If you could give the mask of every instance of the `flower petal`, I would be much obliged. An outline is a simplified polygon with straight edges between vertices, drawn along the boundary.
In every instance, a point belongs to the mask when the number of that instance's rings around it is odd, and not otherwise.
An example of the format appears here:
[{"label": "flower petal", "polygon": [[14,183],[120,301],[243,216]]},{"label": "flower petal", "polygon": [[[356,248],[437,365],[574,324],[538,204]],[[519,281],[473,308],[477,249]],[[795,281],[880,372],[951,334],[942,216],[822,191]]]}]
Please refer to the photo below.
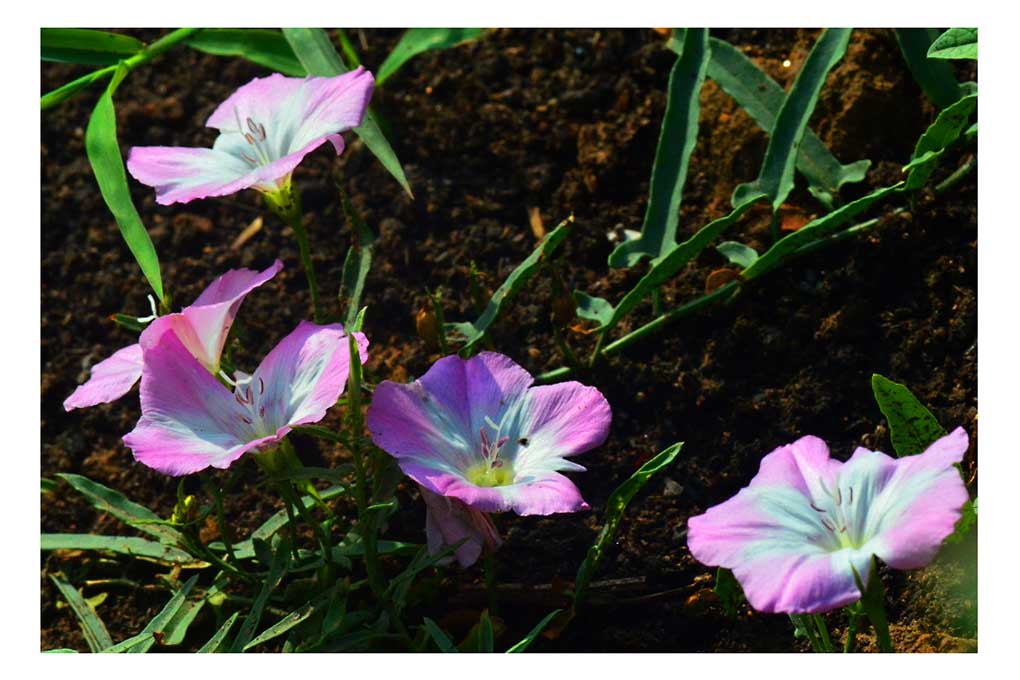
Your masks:
[{"label": "flower petal", "polygon": [[156,201],[160,204],[186,203],[199,198],[228,195],[252,186],[259,181],[259,177],[251,172],[252,168],[240,158],[217,149],[157,146],[153,147],[133,147],[128,155],[127,168],[131,175],[140,182],[156,189]]},{"label": "flower petal", "polygon": [[845,465],[840,475],[840,485],[844,488],[853,486],[856,502],[868,510],[857,520],[864,523],[863,534],[871,540],[866,546],[888,565],[898,569],[910,569],[925,566],[935,557],[942,543],[952,532],[961,515],[961,508],[969,497],[961,475],[954,465],[962,460],[969,444],[967,433],[959,427],[951,433],[939,439],[921,454],[894,459],[883,453],[859,448]]},{"label": "flower petal", "polygon": [[445,546],[452,546],[462,540],[468,539],[453,552],[459,564],[465,568],[470,566],[477,561],[486,545],[492,550],[498,549],[502,542],[490,518],[485,514],[471,508],[457,500],[436,494],[423,487],[419,487],[426,505],[426,534],[429,553],[433,555],[440,553]]},{"label": "flower petal", "polygon": [[78,386],[75,390],[63,403],[65,411],[111,402],[126,394],[142,375],[142,347],[138,343],[122,348],[106,359],[93,366],[88,381]]},{"label": "flower petal", "polygon": [[750,487],[765,487],[778,486],[794,488],[809,499],[825,495],[835,488],[838,472],[842,464],[838,461],[830,458],[829,450],[824,441],[817,437],[808,435],[801,438],[791,444],[779,447],[762,459],[758,474],[751,480]]},{"label": "flower petal", "polygon": [[175,476],[195,472],[210,466],[224,469],[245,452],[268,442],[274,438],[258,438],[254,432],[249,414],[187,349],[168,325],[159,337],[150,337],[151,342],[144,348],[141,398],[142,416],[133,431],[124,437],[125,444],[131,448],[137,460],[161,472]]},{"label": "flower petal", "polygon": [[[265,408],[264,418],[265,426],[271,431],[289,426],[321,420],[328,409],[334,405],[345,386],[349,371],[349,347],[347,337],[340,323],[322,326],[302,320],[297,328],[277,344],[263,360],[252,376],[250,383],[258,405]],[[368,340],[361,332],[356,334],[361,362],[367,361]]]}]

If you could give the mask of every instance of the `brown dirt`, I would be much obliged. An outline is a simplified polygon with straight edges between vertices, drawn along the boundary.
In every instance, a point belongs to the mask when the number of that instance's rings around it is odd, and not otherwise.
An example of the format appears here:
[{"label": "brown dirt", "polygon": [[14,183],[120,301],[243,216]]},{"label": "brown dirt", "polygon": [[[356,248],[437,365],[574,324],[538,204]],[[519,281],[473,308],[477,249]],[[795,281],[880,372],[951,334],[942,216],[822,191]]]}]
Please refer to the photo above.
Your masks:
[{"label": "brown dirt", "polygon": [[[779,270],[726,306],[711,308],[622,353],[581,379],[602,389],[614,409],[614,422],[608,443],[583,457],[589,472],[574,476],[593,512],[544,518],[496,517],[507,544],[499,555],[501,579],[519,594],[503,601],[507,645],[560,602],[546,586],[570,581],[600,525],[607,496],[637,466],[676,440],[687,442],[676,464],[635,497],[597,579],[625,579],[593,591],[591,612],[534,649],[549,651],[788,651],[805,649],[785,617],[760,615],[745,607],[731,620],[706,592],[710,570],[693,561],[685,546],[686,519],[729,497],[752,477],[763,454],[808,432],[823,437],[842,459],[857,445],[890,450],[887,430],[869,389],[873,371],[906,383],[946,426],[964,425],[976,441],[977,244],[976,175],[941,197],[926,190],[909,207],[868,234]],[[349,237],[331,181],[338,168],[359,212],[380,235],[364,301],[373,348],[367,375],[372,381],[421,375],[435,358],[414,332],[425,289],[443,287],[448,321],[473,317],[468,271],[473,260],[492,290],[535,245],[527,210],[536,207],[548,227],[573,212],[577,223],[554,268],[567,286],[617,301],[645,270],[608,271],[609,234],[641,226],[672,56],[653,30],[500,30],[473,44],[415,58],[373,100],[416,193],[412,203],[354,137],[340,160],[317,151],[295,173],[304,198],[319,277],[327,295],[334,295]],[[95,363],[134,339],[107,319],[111,313],[147,314],[146,286],[95,186],[83,149],[84,130],[97,90],[42,115],[42,475],[74,471],[111,486],[166,517],[174,505],[176,482],[135,463],[119,439],[139,417],[136,399],[65,414],[60,404]],[[308,303],[294,239],[263,207],[254,192],[169,207],[156,206],[152,190],[131,181],[133,196],[160,254],[164,281],[178,306],[189,303],[211,279],[229,267],[263,267],[279,255],[286,269],[244,302],[241,360],[259,357],[307,313]],[[869,157],[874,163],[864,184],[844,190],[844,199],[893,182],[934,112],[912,80],[890,31],[859,30],[823,92],[812,126],[843,162]],[[201,123],[235,87],[264,72],[252,64],[179,50],[131,75],[116,95],[122,148],[134,145],[209,145],[216,135]],[[902,650],[951,651],[976,649],[976,540],[948,550],[929,571],[884,573],[895,634]],[[701,125],[682,207],[680,230],[684,235],[726,212],[734,185],[755,177],[768,137],[710,81],[702,93]],[[563,364],[551,336],[554,278],[547,269],[520,295],[494,330],[495,346],[535,373]],[[713,30],[754,58],[787,87],[817,34],[813,30]],[[126,529],[63,488],[43,497],[41,525],[44,532],[124,533]],[[138,632],[166,600],[165,591],[114,585],[99,610],[116,641]],[[226,507],[237,532],[253,528],[279,506],[248,465]],[[42,647],[87,648],[73,618],[46,577],[41,578]],[[438,619],[458,608],[476,608],[481,568],[446,572],[438,595],[421,612]],[[43,556],[43,567],[65,570],[74,582],[104,574],[151,585],[154,571],[145,565]],[[663,289],[666,308],[696,296],[723,259],[710,249]],[[403,487],[386,538],[422,542],[423,507],[412,488]],[[726,236],[763,250],[768,238],[767,215],[753,215]],[[381,64],[399,31],[365,31],[364,62]],[[296,444],[306,465],[335,464],[344,454],[298,436]],[[42,89],[50,89],[83,72],[81,68],[46,64]],[[791,209],[811,217],[820,210],[802,187],[790,197]],[[228,244],[260,214],[265,228],[237,251]],[[625,332],[652,318],[646,303],[622,325]],[[937,182],[958,165],[962,155],[951,153],[934,177]],[[590,353],[592,338],[570,335],[574,350]],[[964,467],[977,474],[974,448]],[[831,615],[830,626],[846,625],[841,613]]]}]

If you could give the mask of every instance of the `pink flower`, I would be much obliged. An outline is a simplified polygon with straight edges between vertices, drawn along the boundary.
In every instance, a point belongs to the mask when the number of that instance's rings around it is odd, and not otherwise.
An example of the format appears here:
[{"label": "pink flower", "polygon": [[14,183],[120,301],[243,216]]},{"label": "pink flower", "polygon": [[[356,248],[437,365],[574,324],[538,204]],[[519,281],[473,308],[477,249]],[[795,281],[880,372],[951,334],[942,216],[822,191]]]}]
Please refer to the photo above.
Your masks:
[{"label": "pink flower", "polygon": [[[230,329],[242,302],[247,294],[275,276],[283,266],[278,259],[272,266],[261,272],[245,269],[231,270],[214,280],[190,306],[177,313],[160,317],[159,321],[173,328],[185,346],[208,371],[215,374],[220,370],[220,357]],[[114,401],[127,393],[143,374],[142,345],[136,343],[118,351],[92,368],[89,380],[77,388],[63,403],[66,411]]]},{"label": "pink flower", "polygon": [[306,155],[327,141],[331,142],[338,156],[345,148],[341,133],[361,124],[374,88],[372,73],[359,68],[337,77],[290,78],[277,74],[253,80],[240,88],[216,109],[205,124],[221,131],[212,148],[162,147],[134,147],[129,154],[127,169],[138,181],[156,188],[158,203],[165,205],[213,196],[227,195],[252,187],[264,192],[273,193],[289,185],[291,173]]},{"label": "pink flower", "polygon": [[[588,509],[577,488],[561,471],[584,471],[583,467],[566,459],[601,445],[607,437],[612,411],[600,391],[574,381],[532,388],[533,377],[505,355],[485,351],[467,361],[452,355],[438,360],[422,378],[406,385],[385,381],[377,387],[366,419],[374,443],[395,457],[403,471],[428,492],[459,502],[446,506],[464,518],[464,508],[481,513],[513,511],[521,515],[544,515]],[[462,564],[476,560],[484,531],[453,530],[445,515],[437,516],[438,503],[427,500],[432,550],[437,532],[448,546],[464,536],[477,546],[473,553],[457,551]],[[479,527],[477,517],[460,523]]]},{"label": "pink flower", "polygon": [[943,540],[952,533],[968,495],[955,463],[960,463],[968,447],[967,433],[960,427],[933,443],[923,454],[894,459],[883,453],[859,448],[845,464],[831,459],[824,441],[808,435],[767,455],[750,485],[728,500],[689,520],[688,546],[693,556],[705,565],[730,568],[742,586],[749,603],[758,611],[797,614],[825,612],[851,603],[862,597],[854,577],[854,569],[867,587],[873,555],[897,570],[924,567],[934,558]]},{"label": "pink flower", "polygon": [[[238,382],[233,392],[223,386],[189,350],[163,316],[147,329],[142,339],[144,365],[140,395],[142,415],[134,430],[123,438],[138,461],[161,472],[176,476],[196,472],[209,466],[224,469],[248,451],[257,451],[277,445],[295,425],[318,422],[334,404],[343,390],[350,370],[347,336],[340,324],[321,326],[304,321],[270,351],[253,374]],[[367,360],[368,339],[356,332],[362,362]]]}]

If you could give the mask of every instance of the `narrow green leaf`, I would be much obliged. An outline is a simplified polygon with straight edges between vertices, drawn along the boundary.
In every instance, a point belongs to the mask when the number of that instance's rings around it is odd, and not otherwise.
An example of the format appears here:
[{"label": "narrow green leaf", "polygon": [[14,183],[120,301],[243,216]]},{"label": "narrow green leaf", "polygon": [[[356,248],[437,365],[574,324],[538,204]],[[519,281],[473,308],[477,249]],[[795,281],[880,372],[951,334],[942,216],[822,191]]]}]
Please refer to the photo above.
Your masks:
[{"label": "narrow green leaf", "polygon": [[121,652],[134,653],[145,653],[155,644],[157,635],[164,633],[166,628],[178,613],[184,604],[189,593],[197,581],[199,575],[194,575],[174,594],[163,608],[145,627],[140,633],[106,650],[107,653],[117,653]]},{"label": "narrow green leaf", "polygon": [[41,110],[44,111],[60,104],[94,83],[101,81],[112,76],[114,71],[112,68],[105,68],[94,71],[64,85],[47,93],[41,97]]},{"label": "narrow green leaf", "polygon": [[436,644],[439,649],[442,653],[459,653],[459,651],[450,639],[434,621],[427,617],[423,617],[424,625],[428,633]]},{"label": "narrow green leaf", "polygon": [[[746,111],[763,130],[771,131],[784,102],[786,94],[782,87],[739,50],[729,43],[715,38],[710,38],[711,56],[706,76],[714,81]],[[809,191],[830,210],[842,184],[858,182],[863,180],[870,165],[870,160],[863,160],[844,165],[839,162],[814,132],[806,128],[796,158],[796,167],[809,182]]]},{"label": "narrow green leaf", "polygon": [[164,631],[165,637],[163,642],[164,646],[174,646],[182,644],[190,626],[201,611],[208,600],[207,596],[197,600],[185,600],[178,611],[167,624]]},{"label": "narrow green leaf", "polygon": [[104,624],[91,606],[85,600],[77,589],[61,577],[50,573],[50,578],[68,603],[78,619],[87,643],[92,652],[100,652],[113,646],[113,642]]},{"label": "narrow green leaf", "polygon": [[[321,29],[301,28],[284,28],[283,34],[301,63],[310,75],[319,76],[337,76],[349,70],[334,47],[325,31]],[[402,167],[395,153],[380,129],[373,114],[370,110],[366,115],[362,125],[354,130],[369,149],[404,189],[412,199],[413,195]]]},{"label": "narrow green leaf", "polygon": [[68,473],[58,473],[57,475],[85,497],[93,507],[100,511],[105,512],[134,528],[160,539],[161,542],[173,545],[182,544],[183,536],[178,529],[160,523],[164,521],[147,508],[129,500],[121,493],[80,475]]},{"label": "narrow green leaf", "polygon": [[259,644],[266,642],[282,635],[309,618],[329,603],[332,592],[332,588],[329,592],[310,601],[293,611],[268,628],[244,646],[243,652]]},{"label": "narrow green leaf", "polygon": [[613,542],[620,521],[629,503],[637,493],[653,475],[669,466],[680,452],[684,442],[677,442],[649,460],[613,491],[606,503],[606,513],[603,526],[578,569],[575,581],[573,609],[576,611],[585,598],[588,586],[603,557],[605,549]]},{"label": "narrow green leaf", "polygon": [[708,29],[688,29],[685,34],[682,50],[670,73],[666,106],[651,175],[649,196],[640,237],[619,244],[608,259],[610,267],[630,267],[647,255],[655,261],[665,256],[674,246],[680,206],[690,157],[696,144],[700,106],[699,95],[704,81],[709,58]]},{"label": "narrow green leaf", "polygon": [[507,649],[506,653],[521,653],[525,651],[552,620],[558,614],[563,610],[556,609],[545,617],[520,641]]},{"label": "narrow green leaf", "polygon": [[647,296],[675,275],[689,262],[700,254],[707,246],[744,215],[753,204],[767,197],[764,193],[754,196],[750,196],[746,202],[738,206],[729,214],[706,225],[683,243],[674,245],[670,251],[656,261],[649,271],[624,297],[615,307],[609,320],[602,328],[601,332],[608,332]]},{"label": "narrow green leaf", "polygon": [[64,550],[87,550],[105,552],[158,561],[162,563],[192,567],[200,567],[206,564],[180,549],[138,537],[110,536],[101,535],[45,533],[41,535],[41,551]]},{"label": "narrow green leaf", "polygon": [[573,291],[573,297],[576,307],[576,314],[581,318],[591,320],[598,322],[600,326],[606,325],[612,317],[613,311],[613,305],[603,298],[591,296],[579,290]]},{"label": "narrow green leaf", "polygon": [[41,494],[48,494],[53,492],[56,488],[58,484],[56,481],[43,477],[41,479]]},{"label": "narrow green leaf", "polygon": [[730,262],[744,268],[750,267],[758,258],[758,254],[756,250],[742,243],[731,241],[725,241],[716,246],[716,250]]},{"label": "narrow green leaf", "polygon": [[715,583],[713,587],[713,592],[719,599],[725,613],[732,618],[737,617],[737,607],[744,598],[743,590],[733,574],[731,570],[720,567],[716,570]]},{"label": "narrow green leaf", "polygon": [[407,30],[379,68],[376,75],[376,82],[379,87],[405,63],[416,55],[426,51],[442,49],[455,46],[475,39],[482,35],[484,29],[478,28],[412,28]]},{"label": "narrow green leaf", "polygon": [[241,57],[275,72],[294,77],[301,77],[308,74],[284,36],[278,29],[249,29],[231,28],[221,29],[205,28],[190,37],[186,42],[189,47],[215,56]]},{"label": "narrow green leaf", "polygon": [[895,185],[877,190],[813,221],[776,242],[741,274],[743,279],[750,280],[757,278],[776,267],[785,258],[807,244],[826,237],[889,194],[902,189],[902,182]]},{"label": "narrow green leaf", "polygon": [[478,646],[477,648],[479,653],[492,653],[494,650],[494,632],[490,616],[488,610],[484,610],[481,615],[479,623]]},{"label": "narrow green leaf", "polygon": [[151,240],[132,201],[117,137],[116,118],[112,96],[128,71],[123,63],[118,69],[96,106],[89,121],[85,135],[86,152],[105,202],[115,217],[124,239],[158,298],[162,301],[164,297],[158,258]]},{"label": "narrow green leaf", "polygon": [[47,654],[67,653],[71,653],[78,654],[77,650],[65,648],[54,648],[56,649],[43,650],[42,653]]},{"label": "narrow green leaf", "polygon": [[145,48],[141,41],[129,36],[91,29],[59,28],[41,28],[41,55],[43,61],[51,61],[104,66],[118,63],[122,59],[133,55]]},{"label": "narrow green leaf", "polygon": [[574,219],[570,217],[545,236],[532,253],[513,271],[493,294],[486,307],[475,322],[447,323],[445,330],[458,334],[465,344],[460,350],[463,355],[469,353],[482,339],[486,331],[498,316],[504,303],[513,298],[539,269],[544,261],[550,258],[556,249],[568,234],[569,228]]},{"label": "narrow green leaf", "polygon": [[928,54],[929,47],[938,36],[938,30],[931,28],[908,28],[904,29],[896,29],[895,33],[902,53],[915,80],[927,96],[937,107],[942,108],[949,106],[964,94],[949,65],[943,61],[929,59]]},{"label": "narrow green leaf", "polygon": [[928,58],[945,59],[978,59],[978,28],[951,28],[934,40],[927,52]]},{"label": "narrow green leaf", "polygon": [[755,181],[737,186],[731,201],[734,206],[741,205],[751,196],[763,192],[771,199],[774,213],[783,204],[794,186],[794,171],[800,145],[824,82],[829,72],[842,57],[847,48],[852,29],[824,29],[812,49],[781,107],[771,131],[764,161],[758,177]]},{"label": "narrow green leaf", "polygon": [[871,384],[878,406],[889,423],[890,437],[895,452],[898,457],[904,457],[921,453],[940,437],[945,436],[946,432],[931,413],[904,385],[892,381],[878,374],[873,374]]},{"label": "narrow green leaf", "polygon": [[[253,559],[256,555],[253,542],[257,540],[266,541],[290,522],[285,510],[281,510],[272,516],[253,532],[250,538],[234,545],[235,556],[238,560]],[[348,491],[346,486],[333,486],[319,493],[321,499],[325,501],[336,497]],[[307,508],[313,507],[316,501],[309,496],[302,496],[300,502]]]},{"label": "narrow green leaf", "polygon": [[241,612],[234,612],[215,633],[210,640],[197,650],[198,653],[213,653],[218,652],[223,643],[239,616]]},{"label": "narrow green leaf", "polygon": [[260,620],[264,609],[272,592],[278,587],[288,570],[290,562],[290,552],[291,548],[289,538],[285,537],[280,540],[272,560],[267,577],[246,618],[240,629],[232,647],[232,651],[237,652],[242,651],[251,639]]},{"label": "narrow green leaf", "polygon": [[911,163],[903,169],[909,172],[905,188],[912,190],[922,187],[934,170],[937,160],[947,148],[961,136],[977,106],[977,94],[971,94],[963,97],[940,112],[936,119],[921,136],[916,144]]},{"label": "narrow green leaf", "polygon": [[341,286],[338,298],[341,308],[347,308],[344,323],[346,328],[352,328],[356,320],[366,279],[372,264],[372,250],[375,239],[374,234],[354,208],[345,192],[340,192],[343,210],[351,227],[352,241],[344,261],[341,278]]}]

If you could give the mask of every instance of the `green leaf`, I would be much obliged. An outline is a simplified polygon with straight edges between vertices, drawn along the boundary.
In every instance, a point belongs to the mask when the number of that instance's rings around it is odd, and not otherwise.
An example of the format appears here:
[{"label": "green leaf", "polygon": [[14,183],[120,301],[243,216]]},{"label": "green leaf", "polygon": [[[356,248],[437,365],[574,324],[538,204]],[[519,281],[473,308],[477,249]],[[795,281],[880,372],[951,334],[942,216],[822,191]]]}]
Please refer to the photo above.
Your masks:
[{"label": "green leaf", "polygon": [[479,623],[478,632],[478,642],[477,651],[481,653],[492,653],[494,650],[494,632],[488,609],[482,611]]},{"label": "green leaf", "polygon": [[283,537],[280,541],[273,556],[268,574],[233,644],[232,651],[237,652],[243,651],[254,634],[270,595],[279,585],[289,569],[291,547],[289,538]]},{"label": "green leaf", "polygon": [[50,573],[50,578],[64,597],[79,620],[86,642],[92,652],[100,652],[113,646],[113,642],[104,624],[92,607],[87,603],[78,590],[60,576]]},{"label": "green leaf", "polygon": [[244,646],[243,652],[255,646],[280,636],[314,615],[323,607],[329,604],[333,589],[326,593],[307,602],[281,619],[275,624],[268,628]]},{"label": "green leaf", "polygon": [[41,494],[49,494],[53,492],[56,488],[58,484],[56,481],[43,477],[41,479]]},{"label": "green leaf", "polygon": [[218,651],[235,623],[241,612],[234,612],[215,633],[210,640],[197,650],[198,653],[214,653]]},{"label": "green leaf", "polygon": [[591,296],[579,290],[575,290],[572,295],[576,306],[576,314],[581,318],[591,320],[598,322],[600,326],[606,325],[612,317],[613,311],[613,305],[603,298]]},{"label": "green leaf", "polygon": [[927,52],[928,58],[945,59],[978,59],[978,28],[951,28],[942,34],[932,43]]},{"label": "green leaf", "polygon": [[[310,75],[331,77],[344,73],[349,70],[333,46],[326,32],[322,29],[300,28],[284,28],[283,33],[298,59]],[[412,199],[413,195],[402,167],[395,153],[380,129],[372,112],[368,110],[362,125],[354,130],[369,149],[404,189]]]},{"label": "green leaf", "polygon": [[45,533],[41,536],[41,551],[64,550],[86,550],[106,552],[157,561],[162,563],[192,567],[206,566],[205,562],[197,559],[183,550],[139,537],[110,536],[87,534],[75,534]]},{"label": "green leaf", "polygon": [[41,28],[41,55],[43,61],[51,61],[104,66],[118,63],[122,59],[132,56],[145,48],[141,41],[129,36],[91,29],[59,28]]},{"label": "green leaf", "polygon": [[946,432],[927,408],[923,406],[904,385],[892,381],[878,374],[873,374],[871,382],[873,391],[879,407],[889,424],[890,436],[895,453],[899,457],[909,456],[921,453],[940,437],[945,436]]},{"label": "green leaf", "polygon": [[847,48],[852,29],[824,29],[812,49],[776,117],[775,123],[771,131],[764,161],[758,177],[755,181],[740,185],[735,189],[732,199],[734,207],[743,204],[750,196],[764,192],[771,198],[774,213],[783,204],[794,186],[794,171],[801,142],[822,87],[829,72],[842,57]]},{"label": "green leaf", "polygon": [[294,77],[302,77],[308,74],[285,37],[279,30],[263,29],[245,29],[233,28],[221,29],[205,28],[190,37],[186,42],[189,47],[215,56],[241,57],[275,72]]},{"label": "green leaf", "polygon": [[352,241],[344,261],[341,278],[341,286],[338,298],[341,308],[346,308],[344,326],[351,329],[355,323],[358,313],[366,279],[372,263],[372,250],[375,239],[373,232],[365,223],[354,208],[345,192],[340,192],[343,210],[351,227]]},{"label": "green leaf", "polygon": [[486,307],[475,322],[447,323],[445,330],[454,332],[464,340],[465,344],[460,351],[462,355],[469,353],[482,339],[486,331],[498,316],[503,304],[513,298],[539,269],[544,261],[550,258],[556,249],[568,234],[569,228],[574,220],[570,217],[545,236],[532,253],[513,271],[493,294]]},{"label": "green leaf", "polygon": [[731,241],[725,241],[716,246],[716,250],[730,262],[744,268],[750,267],[758,258],[758,254],[756,250],[742,243]]},{"label": "green leaf", "polygon": [[807,244],[821,239],[831,234],[878,201],[893,192],[901,190],[903,182],[895,185],[877,190],[813,221],[796,231],[779,240],[740,274],[744,280],[751,280],[757,278],[776,267],[788,256]]},{"label": "green leaf", "polygon": [[85,497],[93,507],[102,512],[107,513],[134,528],[159,538],[161,542],[174,545],[183,543],[183,534],[175,528],[161,524],[162,520],[150,510],[129,500],[121,493],[80,475],[68,473],[58,473],[57,475]]},{"label": "green leaf", "polygon": [[482,35],[484,29],[478,28],[412,28],[407,30],[376,72],[376,83],[379,87],[405,63],[415,56],[426,51],[442,49],[455,46],[475,39]]},{"label": "green leaf", "polygon": [[940,112],[936,119],[921,136],[916,144],[911,163],[903,168],[909,172],[906,185],[908,191],[922,187],[934,170],[937,160],[948,147],[960,137],[977,106],[977,94],[971,94],[963,97]]},{"label": "green leaf", "polygon": [[506,653],[521,653],[525,651],[552,620],[558,614],[563,610],[556,609],[545,617],[520,641],[507,649]]},{"label": "green leaf", "polygon": [[450,639],[434,621],[428,617],[424,617],[423,621],[427,632],[432,638],[442,653],[459,653],[459,651]]},{"label": "green leaf", "polygon": [[932,103],[941,108],[949,106],[964,94],[948,63],[928,58],[928,51],[939,32],[934,28],[907,28],[905,29],[896,29],[895,33],[902,53],[915,80]]},{"label": "green leaf", "polygon": [[184,604],[189,593],[197,581],[198,574],[190,578],[170,599],[164,607],[145,627],[139,634],[125,640],[104,651],[108,653],[146,653],[155,643],[157,635],[163,634],[166,628],[178,613]]},{"label": "green leaf", "polygon": [[977,522],[977,497],[973,501],[969,500],[965,502],[961,509],[961,516],[955,525],[954,532],[945,541],[946,544],[959,544],[966,536]]},{"label": "green leaf", "polygon": [[115,217],[123,237],[159,300],[164,299],[158,258],[151,240],[132,201],[117,137],[116,118],[112,96],[129,70],[122,64],[118,69],[96,106],[88,123],[85,138],[86,152],[105,202]]},{"label": "green leaf", "polygon": [[713,592],[719,599],[725,613],[732,618],[737,616],[737,608],[740,602],[744,600],[744,596],[741,586],[729,569],[719,567],[716,572],[715,581]]},{"label": "green leaf", "polygon": [[622,243],[610,254],[608,262],[611,267],[631,267],[646,255],[656,261],[665,256],[674,246],[680,206],[690,157],[695,147],[698,132],[699,96],[705,77],[709,56],[708,29],[688,29],[685,34],[682,50],[670,73],[667,95],[667,101],[651,175],[649,196],[640,237]]},{"label": "green leaf", "polygon": [[164,631],[165,637],[163,642],[164,646],[174,646],[182,644],[190,626],[201,611],[208,600],[208,596],[197,600],[185,600],[177,612],[167,624]]},{"label": "green leaf", "polygon": [[713,241],[740,218],[753,204],[765,198],[765,194],[761,193],[755,196],[750,196],[748,200],[734,209],[730,214],[709,223],[684,242],[673,246],[671,250],[657,260],[649,271],[624,297],[615,307],[609,320],[600,330],[607,333],[625,316],[637,306],[644,298],[679,272],[689,262],[696,257]]},{"label": "green leaf", "polygon": [[41,110],[44,111],[60,104],[92,84],[108,78],[114,73],[110,68],[106,68],[94,71],[64,85],[47,93],[41,97]]},{"label": "green leaf", "polygon": [[590,582],[603,557],[605,549],[613,543],[619,523],[629,503],[637,493],[653,475],[669,466],[680,452],[684,442],[677,442],[649,460],[613,491],[606,503],[606,513],[603,526],[579,568],[575,580],[573,611],[577,611],[584,599]]},{"label": "green leaf", "polygon": [[[782,87],[733,45],[715,38],[710,38],[711,56],[706,76],[714,81],[746,111],[763,130],[771,131],[784,102],[786,94]],[[829,209],[843,184],[863,181],[870,164],[870,160],[863,160],[844,165],[837,160],[819,138],[809,129],[805,129],[796,158],[796,167],[809,182],[809,191]]]},{"label": "green leaf", "polygon": [[[267,541],[277,532],[289,523],[289,519],[285,510],[280,510],[267,520],[251,534],[250,538],[234,545],[235,556],[238,560],[251,559],[255,558],[254,540]],[[337,497],[347,491],[346,486],[334,486],[318,493],[323,501]],[[300,501],[306,509],[313,507],[316,501],[309,496],[302,496]]]}]

